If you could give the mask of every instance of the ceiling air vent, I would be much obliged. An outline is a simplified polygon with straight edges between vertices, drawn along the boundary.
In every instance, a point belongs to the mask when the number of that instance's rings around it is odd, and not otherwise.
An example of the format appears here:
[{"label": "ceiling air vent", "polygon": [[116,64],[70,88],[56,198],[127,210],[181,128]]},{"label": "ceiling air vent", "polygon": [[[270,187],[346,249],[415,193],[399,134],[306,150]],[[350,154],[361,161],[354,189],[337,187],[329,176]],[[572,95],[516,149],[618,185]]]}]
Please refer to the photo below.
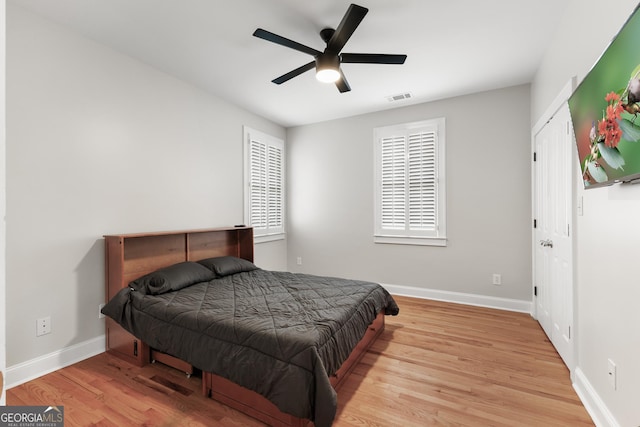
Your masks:
[{"label": "ceiling air vent", "polygon": [[388,96],[387,95],[387,100],[390,102],[394,102],[411,98],[412,97],[410,93],[404,93],[400,94]]}]

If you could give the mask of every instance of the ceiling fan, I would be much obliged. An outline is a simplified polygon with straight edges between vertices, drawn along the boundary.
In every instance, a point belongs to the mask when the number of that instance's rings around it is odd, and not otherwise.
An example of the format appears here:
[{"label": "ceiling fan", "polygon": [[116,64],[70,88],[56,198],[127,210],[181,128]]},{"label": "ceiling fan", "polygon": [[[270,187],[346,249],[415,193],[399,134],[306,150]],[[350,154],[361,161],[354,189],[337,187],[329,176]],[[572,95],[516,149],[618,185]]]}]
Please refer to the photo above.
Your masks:
[{"label": "ceiling fan", "polygon": [[260,28],[256,29],[253,36],[287,47],[294,49],[313,56],[314,60],[271,81],[277,84],[281,84],[315,67],[317,79],[324,82],[334,82],[338,89],[342,93],[352,90],[340,67],[340,63],[389,64],[403,64],[408,55],[356,53],[341,53],[342,49],[368,12],[367,8],[353,4],[352,3],[336,29],[326,28],[320,31],[320,36],[327,46],[322,52]]}]

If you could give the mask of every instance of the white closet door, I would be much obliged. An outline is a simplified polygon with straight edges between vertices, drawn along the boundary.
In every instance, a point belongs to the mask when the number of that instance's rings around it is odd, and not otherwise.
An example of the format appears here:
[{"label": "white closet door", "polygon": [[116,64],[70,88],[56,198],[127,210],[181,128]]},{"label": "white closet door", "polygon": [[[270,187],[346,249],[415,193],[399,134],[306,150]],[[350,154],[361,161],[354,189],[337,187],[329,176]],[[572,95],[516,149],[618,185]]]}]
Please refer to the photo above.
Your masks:
[{"label": "white closet door", "polygon": [[573,318],[573,259],[572,232],[572,154],[573,140],[568,106],[565,102],[554,116],[535,136],[534,141],[536,156],[534,176],[534,217],[536,224],[534,235],[534,286],[536,286],[536,317],[567,366],[572,368],[573,362],[572,322]]}]

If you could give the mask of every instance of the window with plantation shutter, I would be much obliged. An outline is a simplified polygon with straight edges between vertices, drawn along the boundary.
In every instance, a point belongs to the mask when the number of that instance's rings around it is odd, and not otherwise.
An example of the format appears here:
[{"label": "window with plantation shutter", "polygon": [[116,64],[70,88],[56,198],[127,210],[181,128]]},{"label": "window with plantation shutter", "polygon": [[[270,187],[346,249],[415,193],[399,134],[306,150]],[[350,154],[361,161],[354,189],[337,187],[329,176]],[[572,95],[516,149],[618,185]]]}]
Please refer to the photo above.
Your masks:
[{"label": "window with plantation shutter", "polygon": [[274,137],[252,129],[245,126],[244,130],[245,152],[245,222],[254,228],[254,239],[256,243],[284,238],[284,142]]},{"label": "window with plantation shutter", "polygon": [[446,246],[444,160],[444,118],[431,120],[379,128],[374,130],[376,187],[375,200],[375,221],[374,240],[379,243],[391,243]]}]

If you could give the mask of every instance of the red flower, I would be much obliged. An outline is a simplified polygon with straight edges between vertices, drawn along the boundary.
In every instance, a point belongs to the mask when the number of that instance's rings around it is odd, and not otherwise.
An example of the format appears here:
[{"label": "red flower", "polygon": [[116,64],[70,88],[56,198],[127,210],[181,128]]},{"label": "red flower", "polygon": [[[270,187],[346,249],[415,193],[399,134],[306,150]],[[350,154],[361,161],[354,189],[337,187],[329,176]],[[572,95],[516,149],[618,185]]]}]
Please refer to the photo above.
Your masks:
[{"label": "red flower", "polygon": [[614,92],[609,92],[605,97],[605,99],[608,103],[612,101],[616,102],[620,101],[620,98],[618,94]]},{"label": "red flower", "polygon": [[622,135],[622,133],[616,119],[608,118],[603,120],[598,123],[598,133],[605,138],[605,144],[609,147],[617,147]]},{"label": "red flower", "polygon": [[606,112],[606,116],[608,120],[611,120],[620,119],[623,108],[620,104],[616,104],[618,105],[611,105],[607,106]]},{"label": "red flower", "polygon": [[609,104],[606,109],[606,116],[602,120],[598,122],[598,134],[603,137],[605,144],[609,147],[617,147],[622,135],[618,122],[623,111],[623,107],[620,102],[620,96],[614,92],[610,92],[604,97],[608,104]]}]

